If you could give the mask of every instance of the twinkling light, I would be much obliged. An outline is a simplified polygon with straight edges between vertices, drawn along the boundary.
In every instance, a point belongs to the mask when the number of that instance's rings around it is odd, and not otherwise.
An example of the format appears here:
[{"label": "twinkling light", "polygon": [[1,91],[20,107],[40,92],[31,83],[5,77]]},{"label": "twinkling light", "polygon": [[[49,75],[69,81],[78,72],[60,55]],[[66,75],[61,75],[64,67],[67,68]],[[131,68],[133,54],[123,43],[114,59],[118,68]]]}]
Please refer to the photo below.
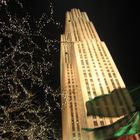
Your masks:
[{"label": "twinkling light", "polygon": [[[29,14],[25,13],[25,16],[19,17],[16,13],[14,14],[9,11],[10,8],[9,3],[12,1],[8,0],[0,0],[0,12],[2,12],[3,16],[0,22],[0,87],[0,136],[4,139],[15,139],[44,140],[60,140],[60,128],[56,127],[55,128],[56,122],[55,116],[56,118],[55,110],[61,110],[60,101],[60,89],[55,90],[51,88],[48,83],[50,73],[54,66],[54,59],[51,55],[59,52],[58,46],[57,48],[55,45],[60,42],[56,39],[48,39],[44,31],[47,24],[52,24],[60,29],[60,23],[54,19],[54,12],[52,3],[50,3],[50,15],[43,13],[41,17],[36,22],[32,23],[31,18]],[[20,6],[21,10],[25,7],[21,2],[17,0],[13,0],[16,4]]]}]

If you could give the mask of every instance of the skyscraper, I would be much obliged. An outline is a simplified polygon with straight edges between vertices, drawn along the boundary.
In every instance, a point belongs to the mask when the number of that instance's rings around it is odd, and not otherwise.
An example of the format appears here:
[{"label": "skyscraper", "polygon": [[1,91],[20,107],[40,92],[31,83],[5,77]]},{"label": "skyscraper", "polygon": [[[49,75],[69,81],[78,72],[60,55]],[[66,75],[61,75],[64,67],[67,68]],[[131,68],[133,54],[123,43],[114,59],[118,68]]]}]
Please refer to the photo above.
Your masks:
[{"label": "skyscraper", "polygon": [[[123,98],[119,95],[123,92],[127,92],[127,90],[122,91],[118,89],[124,88],[125,90],[125,85],[113,60],[104,42],[100,40],[98,35],[93,24],[89,19],[86,13],[82,12],[78,9],[71,9],[73,10],[66,12],[65,31],[61,36],[61,52],[60,56],[61,78],[61,90],[62,94],[61,98],[62,106],[62,134],[63,140],[96,140],[94,133],[89,133],[82,131],[82,128],[92,128],[106,125],[110,124],[121,118],[111,118],[95,116],[87,116],[87,112],[85,104],[90,99],[100,95],[106,94],[116,89],[118,93],[116,97],[110,101],[106,101],[102,104],[105,105],[111,102],[112,106],[117,104],[120,108],[120,111],[126,112],[130,107],[132,103],[131,99],[128,97]],[[115,106],[112,110],[108,110],[108,112],[113,111],[115,112]]]}]

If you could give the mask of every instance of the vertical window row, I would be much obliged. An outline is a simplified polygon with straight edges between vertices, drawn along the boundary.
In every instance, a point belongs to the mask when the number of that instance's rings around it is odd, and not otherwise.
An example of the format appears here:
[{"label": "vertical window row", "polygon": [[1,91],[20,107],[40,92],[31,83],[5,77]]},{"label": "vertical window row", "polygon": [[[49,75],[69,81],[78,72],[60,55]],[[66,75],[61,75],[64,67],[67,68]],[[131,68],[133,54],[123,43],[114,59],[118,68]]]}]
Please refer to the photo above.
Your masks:
[{"label": "vertical window row", "polygon": [[82,19],[78,18],[79,23],[82,34],[85,39],[85,37],[84,30],[82,25],[81,20]]},{"label": "vertical window row", "polygon": [[75,41],[79,41],[78,40],[76,32],[76,29],[74,23],[75,22],[71,22],[73,27],[73,32],[75,40]]},{"label": "vertical window row", "polygon": [[78,40],[77,41],[81,40],[80,39],[80,36],[78,30],[77,32],[78,28],[76,22],[74,22],[76,33]]},{"label": "vertical window row", "polygon": [[111,74],[109,76],[114,79],[115,79],[116,85],[117,83],[117,88],[120,87],[120,84],[117,78],[117,76],[112,66],[111,67],[111,62],[110,62],[108,57],[104,49],[105,48],[100,49],[102,50],[106,58],[107,61],[108,59],[108,62],[107,62],[109,66],[107,68],[108,72],[109,70]]},{"label": "vertical window row", "polygon": [[[89,43],[87,42],[87,47],[89,52],[90,57],[94,68],[94,71],[96,71],[95,75],[96,74],[96,77],[98,77],[98,72],[97,72],[97,69],[94,61],[93,55],[90,48]],[[89,78],[90,78],[90,80],[91,81],[90,84],[91,84],[92,90],[93,91],[93,94],[94,96],[97,96],[97,94],[95,89],[95,86],[93,82],[93,78],[91,72],[90,72]],[[100,79],[98,78],[98,83]],[[96,54],[97,55],[97,54]],[[97,56],[96,57],[97,57]]]},{"label": "vertical window row", "polygon": [[71,114],[71,119],[72,131],[73,133],[72,134],[74,138],[76,133],[74,132],[76,131],[75,124],[74,111],[75,111],[74,108],[73,104],[74,100],[73,93],[72,95],[74,88],[74,77],[72,69],[72,66],[70,65],[66,68],[68,68],[67,72],[68,76],[67,79],[68,85],[69,99],[70,111],[71,109],[70,113],[71,112],[70,116]]},{"label": "vertical window row", "polygon": [[[92,53],[90,53],[92,60],[93,66],[95,70],[95,72],[99,85],[102,95],[104,93],[101,81],[100,82],[100,78],[97,70],[97,66],[95,66],[98,64],[101,71],[102,68],[100,64],[98,56],[96,51],[94,47],[93,48],[93,49],[95,56],[97,60],[97,62],[95,65],[95,62],[93,58]],[[90,50],[89,45],[88,46],[89,50]],[[103,77],[104,75],[102,71]],[[92,46],[94,46],[93,43]],[[90,52],[92,51],[88,51]]]},{"label": "vertical window row", "polygon": [[[90,89],[90,84],[89,86],[90,82],[89,80],[89,83],[87,79],[89,78],[92,79],[92,75],[89,67],[89,63],[87,57],[87,55],[85,51],[85,48],[82,43],[82,46],[78,45],[79,51],[81,54],[80,53],[80,58],[82,66],[83,74],[85,79],[86,87],[89,98],[92,98],[92,96],[91,92],[93,92],[92,89],[91,87]],[[94,92],[95,94],[95,91]]]},{"label": "vertical window row", "polygon": [[[71,103],[73,108],[72,109],[72,114],[71,114],[73,119],[72,120],[73,124],[74,123],[72,127],[73,131],[73,139],[76,138],[76,132],[79,139],[80,140],[81,135],[80,132],[80,125],[78,115],[78,108],[76,95],[75,88],[74,79],[74,75],[73,71],[71,71],[71,75],[72,79],[71,78],[72,88],[72,96],[71,94],[72,98]],[[77,134],[76,129],[76,127],[78,132]]]},{"label": "vertical window row", "polygon": [[96,32],[95,30],[94,32],[94,26],[90,21],[89,26],[90,28],[92,33],[93,33],[94,38],[93,39],[97,41]]},{"label": "vertical window row", "polygon": [[94,39],[94,36],[92,31],[90,27],[90,23],[88,22],[86,23],[90,34],[91,38]]},{"label": "vertical window row", "polygon": [[89,30],[92,35],[92,37],[95,41],[96,39],[96,37],[93,30],[92,31],[91,22],[90,23],[89,21],[88,26],[90,30]]},{"label": "vertical window row", "polygon": [[89,31],[86,25],[86,22],[88,21],[86,21],[82,19],[83,20],[81,20],[83,24],[84,30],[85,33],[87,38],[89,39],[90,38]]}]

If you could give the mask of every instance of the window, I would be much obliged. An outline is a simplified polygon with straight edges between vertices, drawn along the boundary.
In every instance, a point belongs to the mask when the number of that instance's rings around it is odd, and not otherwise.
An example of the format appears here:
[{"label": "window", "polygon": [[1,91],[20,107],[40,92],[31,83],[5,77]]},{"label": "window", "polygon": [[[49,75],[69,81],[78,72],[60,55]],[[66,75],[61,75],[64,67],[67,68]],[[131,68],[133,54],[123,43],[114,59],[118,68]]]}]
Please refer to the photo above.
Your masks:
[{"label": "window", "polygon": [[81,136],[79,132],[78,135],[79,138]]},{"label": "window", "polygon": [[111,81],[113,88],[116,88],[115,84],[112,78]]},{"label": "window", "polygon": [[89,73],[89,77],[92,77],[91,73]]},{"label": "window", "polygon": [[98,125],[97,121],[93,121],[94,125],[94,126],[98,126]]},{"label": "window", "polygon": [[88,91],[88,95],[91,95],[90,91]]},{"label": "window", "polygon": [[96,97],[98,95],[96,93],[93,89],[93,93]]},{"label": "window", "polygon": [[86,73],[84,73],[84,76],[86,76]]},{"label": "window", "polygon": [[101,126],[105,125],[104,124],[104,122],[102,121],[100,121]]},{"label": "window", "polygon": [[107,81],[108,80],[104,79],[106,85],[108,85],[107,82]]},{"label": "window", "polygon": [[88,60],[86,60],[86,64],[88,65]]},{"label": "window", "polygon": [[75,130],[74,124],[72,124],[72,130]]},{"label": "window", "polygon": [[93,79],[90,79],[91,82],[93,82]]},{"label": "window", "polygon": [[74,139],[76,136],[76,134],[74,132],[73,135]]},{"label": "window", "polygon": [[112,77],[110,73],[108,73],[109,77]]},{"label": "window", "polygon": [[118,86],[120,87],[120,83],[119,83],[118,79],[115,79]]},{"label": "window", "polygon": [[82,61],[81,59],[81,64],[84,65],[83,59]]},{"label": "window", "polygon": [[110,119],[110,123],[113,123],[113,121],[114,120]]},{"label": "window", "polygon": [[78,124],[77,126],[77,130],[80,131],[80,128]]}]

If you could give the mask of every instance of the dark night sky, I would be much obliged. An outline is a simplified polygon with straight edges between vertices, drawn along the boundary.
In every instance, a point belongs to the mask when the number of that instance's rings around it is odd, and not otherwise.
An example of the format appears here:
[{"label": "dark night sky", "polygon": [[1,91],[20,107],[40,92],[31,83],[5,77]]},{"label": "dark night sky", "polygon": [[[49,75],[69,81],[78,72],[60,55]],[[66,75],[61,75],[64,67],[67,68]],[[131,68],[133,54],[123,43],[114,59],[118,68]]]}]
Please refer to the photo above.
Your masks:
[{"label": "dark night sky", "polygon": [[[114,0],[54,0],[53,3],[55,15],[55,18],[61,22],[63,24],[64,24],[65,16],[66,11],[70,10],[72,8],[78,8],[82,10],[82,11],[86,11],[90,19],[94,24],[97,31],[101,39],[101,40],[105,41],[116,64],[125,82],[127,87],[138,85],[140,84],[140,72],[139,74],[140,68],[139,69],[140,63],[139,61],[140,59],[138,44],[139,41],[138,36],[138,15],[138,9],[137,7],[138,3],[130,1],[124,0],[112,1]],[[49,3],[45,0],[34,1],[32,0],[33,1],[28,1],[28,5],[33,16],[40,16],[42,12],[47,12],[49,5]],[[57,78],[59,74],[59,72],[57,75],[57,71],[55,72]],[[50,33],[52,29],[49,29]],[[59,34],[59,31],[55,33]]]}]

